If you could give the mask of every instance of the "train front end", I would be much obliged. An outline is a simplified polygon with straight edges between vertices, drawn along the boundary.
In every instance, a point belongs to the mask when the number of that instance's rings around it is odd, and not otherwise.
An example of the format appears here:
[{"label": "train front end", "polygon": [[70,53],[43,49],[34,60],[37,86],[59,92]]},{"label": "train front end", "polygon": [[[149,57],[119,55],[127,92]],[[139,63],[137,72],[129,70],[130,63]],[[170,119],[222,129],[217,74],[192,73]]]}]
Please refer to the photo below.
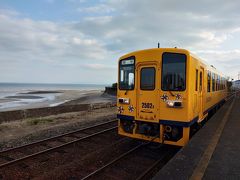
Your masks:
[{"label": "train front end", "polygon": [[188,142],[190,133],[190,126],[193,116],[189,110],[190,103],[188,95],[191,89],[187,82],[193,80],[188,77],[188,66],[190,66],[188,60],[190,56],[188,51],[182,49],[168,48],[158,48],[146,50],[138,51],[126,55],[120,58],[119,62],[118,81],[117,104],[118,112],[117,116],[119,120],[118,129],[118,133],[121,135],[144,140],[174,145],[183,146]]}]

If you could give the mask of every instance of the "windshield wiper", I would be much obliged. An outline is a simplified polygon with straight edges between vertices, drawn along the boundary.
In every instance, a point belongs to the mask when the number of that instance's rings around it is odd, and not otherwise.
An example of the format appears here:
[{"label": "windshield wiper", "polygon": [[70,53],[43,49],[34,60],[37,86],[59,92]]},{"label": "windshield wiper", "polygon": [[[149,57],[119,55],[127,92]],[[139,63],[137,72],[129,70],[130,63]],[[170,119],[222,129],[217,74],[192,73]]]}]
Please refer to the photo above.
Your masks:
[{"label": "windshield wiper", "polygon": [[[175,95],[171,92],[173,91],[169,90],[168,91],[171,95],[172,96],[174,97]],[[167,89],[170,89],[170,84],[168,82],[167,87]]]},{"label": "windshield wiper", "polygon": [[168,91],[171,95],[172,96],[174,97],[175,95],[171,92],[173,91],[168,90],[170,91]]}]

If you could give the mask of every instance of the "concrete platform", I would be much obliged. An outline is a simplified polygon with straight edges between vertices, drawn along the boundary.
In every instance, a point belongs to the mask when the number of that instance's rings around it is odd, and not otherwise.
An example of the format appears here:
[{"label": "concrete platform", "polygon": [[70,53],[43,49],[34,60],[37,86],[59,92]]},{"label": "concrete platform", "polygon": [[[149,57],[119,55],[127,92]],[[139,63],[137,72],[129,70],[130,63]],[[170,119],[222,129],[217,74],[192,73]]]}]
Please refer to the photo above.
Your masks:
[{"label": "concrete platform", "polygon": [[234,98],[225,103],[225,104],[206,124],[201,130],[197,132],[187,145],[179,151],[173,159],[171,159],[167,165],[159,171],[153,179],[199,179],[240,179],[240,97],[239,95]]}]

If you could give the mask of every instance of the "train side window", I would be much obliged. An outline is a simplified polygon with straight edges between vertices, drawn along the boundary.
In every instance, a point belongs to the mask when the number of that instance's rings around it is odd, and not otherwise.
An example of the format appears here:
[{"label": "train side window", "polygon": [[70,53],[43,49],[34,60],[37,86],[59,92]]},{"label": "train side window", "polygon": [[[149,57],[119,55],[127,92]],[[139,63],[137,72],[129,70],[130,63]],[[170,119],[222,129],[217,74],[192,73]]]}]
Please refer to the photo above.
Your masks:
[{"label": "train side window", "polygon": [[195,91],[198,91],[198,69],[196,69],[196,76],[195,87]]},{"label": "train side window", "polygon": [[222,78],[222,90],[224,90],[224,78]]},{"label": "train side window", "polygon": [[226,89],[226,81],[224,77],[223,80],[223,89]]},{"label": "train side window", "polygon": [[199,82],[200,80],[199,86],[199,90],[202,91],[202,72],[200,72]]},{"label": "train side window", "polygon": [[222,78],[222,90],[224,90],[224,78]]},{"label": "train side window", "polygon": [[224,90],[224,78],[222,78],[222,90]]},{"label": "train side window", "polygon": [[155,88],[155,68],[153,67],[145,67],[147,68],[143,68],[141,69],[140,82],[140,89],[143,90],[154,90]]},{"label": "train side window", "polygon": [[211,73],[212,72],[208,71],[208,79],[207,77],[208,81],[207,88],[207,92],[210,92],[211,90]]},{"label": "train side window", "polygon": [[215,74],[215,91],[218,91],[218,76],[219,75]]},{"label": "train side window", "polygon": [[218,92],[220,89],[220,76],[218,74]]},{"label": "train side window", "polygon": [[218,92],[220,89],[220,76],[218,74]]},{"label": "train side window", "polygon": [[220,75],[220,90],[222,90],[222,77]]},{"label": "train side window", "polygon": [[223,90],[223,77],[221,77],[221,90]]},{"label": "train side window", "polygon": [[215,75],[216,74],[212,73],[212,91],[215,91]]},{"label": "train side window", "polygon": [[222,76],[222,91],[224,88],[224,78]]}]

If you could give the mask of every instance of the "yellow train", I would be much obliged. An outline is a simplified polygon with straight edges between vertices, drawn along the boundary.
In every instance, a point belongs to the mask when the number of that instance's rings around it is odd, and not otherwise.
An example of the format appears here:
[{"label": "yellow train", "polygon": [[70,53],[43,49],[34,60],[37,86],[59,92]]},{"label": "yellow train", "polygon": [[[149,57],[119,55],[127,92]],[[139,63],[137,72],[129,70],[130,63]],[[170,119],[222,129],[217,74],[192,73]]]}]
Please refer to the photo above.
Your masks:
[{"label": "yellow train", "polygon": [[193,127],[197,124],[202,122],[207,116],[224,102],[227,95],[227,81],[225,77],[213,67],[204,62],[185,49],[173,48],[155,48],[132,52],[123,56],[119,60],[119,66],[117,100],[118,113],[117,116],[119,120],[118,125],[118,133],[125,136],[172,145],[183,146],[188,142],[191,136]]}]

